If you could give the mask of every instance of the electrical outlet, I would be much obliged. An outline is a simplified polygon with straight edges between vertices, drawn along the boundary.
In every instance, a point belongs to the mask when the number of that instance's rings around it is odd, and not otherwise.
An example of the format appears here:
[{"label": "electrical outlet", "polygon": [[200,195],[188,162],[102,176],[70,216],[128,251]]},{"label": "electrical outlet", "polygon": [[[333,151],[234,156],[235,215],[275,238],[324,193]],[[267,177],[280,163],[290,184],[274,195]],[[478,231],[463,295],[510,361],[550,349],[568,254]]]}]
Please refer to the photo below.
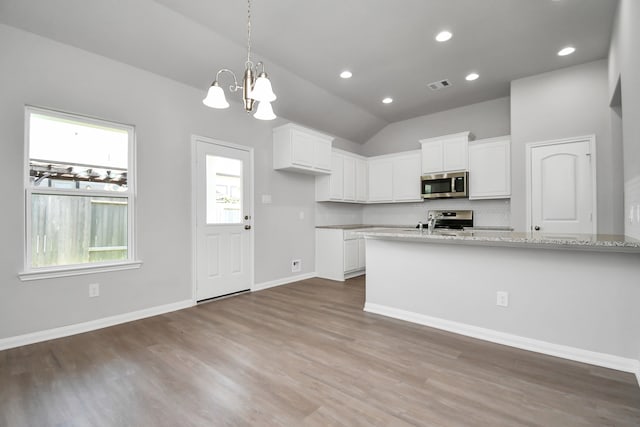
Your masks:
[{"label": "electrical outlet", "polygon": [[301,270],[301,260],[299,259],[295,260],[292,260],[291,263],[291,271],[294,272],[300,272]]},{"label": "electrical outlet", "polygon": [[509,296],[508,292],[502,291],[498,291],[497,294],[496,305],[503,307],[507,307],[509,303]]},{"label": "electrical outlet", "polygon": [[99,283],[93,283],[89,284],[89,297],[98,297],[100,294]]}]

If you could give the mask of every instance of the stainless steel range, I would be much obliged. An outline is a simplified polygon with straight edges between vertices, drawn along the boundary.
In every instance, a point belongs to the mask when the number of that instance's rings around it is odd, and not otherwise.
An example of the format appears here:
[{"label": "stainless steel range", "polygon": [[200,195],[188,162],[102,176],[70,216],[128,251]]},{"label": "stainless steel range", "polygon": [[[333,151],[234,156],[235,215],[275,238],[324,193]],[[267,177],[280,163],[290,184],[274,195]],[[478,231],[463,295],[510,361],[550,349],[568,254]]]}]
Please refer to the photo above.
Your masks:
[{"label": "stainless steel range", "polygon": [[432,229],[453,229],[460,230],[464,228],[474,227],[473,214],[473,210],[430,210],[428,213],[429,223]]}]

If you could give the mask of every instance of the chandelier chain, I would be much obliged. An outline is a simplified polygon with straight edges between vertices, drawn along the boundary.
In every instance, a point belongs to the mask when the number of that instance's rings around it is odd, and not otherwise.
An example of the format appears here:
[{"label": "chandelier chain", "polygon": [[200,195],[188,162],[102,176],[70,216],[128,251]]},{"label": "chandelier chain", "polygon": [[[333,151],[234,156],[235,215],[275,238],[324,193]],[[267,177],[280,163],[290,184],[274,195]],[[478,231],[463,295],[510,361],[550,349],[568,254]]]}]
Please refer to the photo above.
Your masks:
[{"label": "chandelier chain", "polygon": [[250,56],[251,58],[251,1],[247,0],[247,17],[248,15],[247,24],[247,63],[251,63]]}]

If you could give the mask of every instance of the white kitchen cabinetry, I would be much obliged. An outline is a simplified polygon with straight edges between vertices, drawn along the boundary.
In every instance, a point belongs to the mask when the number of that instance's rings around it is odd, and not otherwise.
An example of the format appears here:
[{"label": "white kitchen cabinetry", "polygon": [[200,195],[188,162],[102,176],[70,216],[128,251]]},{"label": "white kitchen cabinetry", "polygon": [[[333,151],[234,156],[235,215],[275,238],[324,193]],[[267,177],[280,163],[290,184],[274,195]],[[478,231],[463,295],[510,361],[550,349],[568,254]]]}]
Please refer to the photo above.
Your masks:
[{"label": "white kitchen cabinetry", "polygon": [[350,156],[343,156],[343,196],[345,201],[354,202],[356,201],[356,182],[357,178],[356,173],[356,159]]},{"label": "white kitchen cabinetry", "polygon": [[283,170],[287,170],[317,175],[331,173],[332,137],[298,125],[292,124],[287,124],[273,129],[273,165],[274,169]]},{"label": "white kitchen cabinetry", "polygon": [[469,144],[469,199],[490,199],[509,198],[511,194],[510,184],[511,178],[510,136],[499,137],[475,141]]},{"label": "white kitchen cabinetry", "polygon": [[369,202],[391,202],[393,199],[393,162],[391,158],[386,157],[382,158],[369,158]]},{"label": "white kitchen cabinetry", "polygon": [[344,196],[344,156],[334,152],[331,156],[331,175],[320,177],[323,179],[328,179],[330,190],[329,198],[333,200],[343,200]]},{"label": "white kitchen cabinetry", "polygon": [[331,158],[331,175],[316,176],[316,201],[362,202],[366,201],[366,183],[367,177],[366,158],[342,150],[334,149]]},{"label": "white kitchen cabinetry", "polygon": [[316,228],[316,271],[319,277],[325,278],[333,280],[343,281],[347,278],[353,277],[364,274],[365,264],[365,242],[364,238],[354,235],[353,231],[348,230],[325,228]]},{"label": "white kitchen cabinetry", "polygon": [[465,172],[468,168],[468,145],[470,136],[470,132],[463,132],[434,138],[420,140],[422,147],[422,173],[426,174],[465,170]]},{"label": "white kitchen cabinetry", "polygon": [[421,152],[417,150],[415,151],[405,152],[389,155],[373,157],[369,159],[369,202],[381,203],[386,202],[398,202],[421,201],[420,187],[421,165]]},{"label": "white kitchen cabinetry", "polygon": [[362,159],[358,158],[356,161],[356,201],[364,203],[368,200],[368,162],[366,159]]},{"label": "white kitchen cabinetry", "polygon": [[421,201],[420,181],[421,171],[421,158],[419,152],[394,157],[393,162],[393,201]]}]

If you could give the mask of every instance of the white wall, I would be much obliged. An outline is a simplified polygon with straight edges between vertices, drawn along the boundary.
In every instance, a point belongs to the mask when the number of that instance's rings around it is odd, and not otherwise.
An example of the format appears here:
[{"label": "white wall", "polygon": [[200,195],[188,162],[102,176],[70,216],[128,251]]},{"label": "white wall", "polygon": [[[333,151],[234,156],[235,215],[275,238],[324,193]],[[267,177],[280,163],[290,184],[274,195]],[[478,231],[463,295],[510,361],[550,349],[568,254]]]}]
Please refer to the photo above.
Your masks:
[{"label": "white wall", "polygon": [[[626,235],[640,239],[640,45],[640,28],[638,24],[640,20],[640,3],[636,0],[620,0],[611,41],[609,60],[609,96],[613,95],[618,79],[621,79],[622,86],[622,139],[624,158],[624,231]],[[640,333],[636,336],[636,341],[640,343]],[[636,375],[640,382],[640,370]],[[640,299],[636,299],[636,305],[640,304]],[[640,350],[636,356],[640,361]],[[636,217],[631,218],[634,212]]]},{"label": "white wall", "polygon": [[[234,102],[229,110],[212,110],[202,105],[203,92],[176,82],[124,64],[0,24],[0,148],[0,168],[3,172],[0,189],[4,202],[0,215],[0,261],[0,339],[191,299],[191,193],[190,136],[195,134],[255,147],[255,203],[256,283],[290,277],[290,259],[302,258],[302,273],[314,272],[314,241],[315,209],[313,176],[273,171],[271,127],[282,123],[261,122],[248,115]],[[137,229],[138,258],[144,262],[141,269],[22,283],[16,276],[23,268],[24,228],[23,165],[24,104],[46,107],[136,125],[138,166]],[[101,283],[101,297],[89,299],[87,284],[94,282]],[[260,203],[262,194],[271,194],[274,203],[267,205]]]},{"label": "white wall", "polygon": [[[613,95],[616,83],[620,77],[622,85],[622,135],[624,158],[624,202],[625,234],[640,239],[640,173],[640,28],[638,24],[640,20],[640,3],[636,0],[620,0],[612,36],[609,60],[609,96]],[[632,213],[635,213],[632,220]]]},{"label": "white wall", "polygon": [[509,97],[492,100],[406,120],[390,124],[385,127],[365,143],[362,155],[373,156],[411,150],[421,148],[418,140],[466,131],[470,131],[474,134],[476,139],[480,139],[506,135],[510,134]]},{"label": "white wall", "polygon": [[592,134],[596,135],[597,165],[598,232],[602,234],[623,234],[622,219],[622,208],[621,155],[612,142],[610,119],[609,99],[607,87],[607,62],[602,60],[516,80],[511,83],[512,187],[511,210],[512,223],[516,230],[524,230],[526,226],[526,205],[525,144],[535,142]]},{"label": "white wall", "polygon": [[[564,249],[545,249],[525,247],[498,247],[430,242],[417,242],[367,239],[367,284],[366,305],[375,304],[387,309],[377,311],[393,315],[393,308],[409,312],[405,318],[439,327],[453,326],[455,331],[513,345],[567,357],[578,356],[592,363],[607,365],[620,369],[635,369],[633,361],[640,350],[640,342],[636,341],[640,319],[640,311],[636,308],[640,290],[636,279],[640,273],[639,254],[583,251]],[[508,291],[509,307],[496,307],[497,291]],[[398,272],[403,272],[403,280],[398,280]],[[438,268],[428,268],[429,264]]]}]

